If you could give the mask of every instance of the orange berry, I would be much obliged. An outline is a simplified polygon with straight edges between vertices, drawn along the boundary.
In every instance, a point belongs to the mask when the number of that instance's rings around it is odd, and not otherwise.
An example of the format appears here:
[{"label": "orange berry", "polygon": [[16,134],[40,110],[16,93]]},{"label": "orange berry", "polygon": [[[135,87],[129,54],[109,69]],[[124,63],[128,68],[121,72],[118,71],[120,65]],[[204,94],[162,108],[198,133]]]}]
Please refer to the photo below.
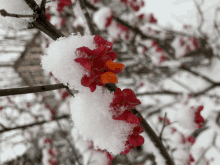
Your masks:
[{"label": "orange berry", "polygon": [[116,63],[111,60],[110,60],[106,62],[106,67],[107,65],[110,69],[115,70],[117,68],[121,69],[122,71],[124,67],[124,64],[120,63]]},{"label": "orange berry", "polygon": [[106,84],[107,83],[117,83],[117,77],[114,73],[110,72],[105,72],[105,73],[101,75],[101,79],[102,83]]}]

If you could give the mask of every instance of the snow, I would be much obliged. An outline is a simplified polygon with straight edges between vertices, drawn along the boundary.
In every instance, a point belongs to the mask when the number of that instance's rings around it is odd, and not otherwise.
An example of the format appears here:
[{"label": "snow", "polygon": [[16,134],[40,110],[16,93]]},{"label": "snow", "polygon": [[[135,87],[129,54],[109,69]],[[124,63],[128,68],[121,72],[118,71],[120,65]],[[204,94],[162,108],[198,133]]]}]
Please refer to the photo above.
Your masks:
[{"label": "snow", "polygon": [[[34,13],[33,12],[31,8],[24,2],[26,1],[20,0],[0,0],[1,7],[0,8],[1,9],[5,9],[8,13],[19,14],[26,14],[30,15]],[[20,29],[27,29],[28,25],[28,23],[33,21],[33,18],[20,18],[8,17],[4,17],[0,15],[0,28],[5,29],[11,28],[19,30]]]},{"label": "snow", "polygon": [[76,128],[73,127],[71,133],[72,137],[74,138],[74,142],[75,146],[80,152],[83,156],[83,164],[88,164],[90,162],[89,164],[93,165],[108,165],[108,160],[107,156],[105,152],[101,153],[103,152],[95,151],[94,149],[90,148],[92,144],[92,142],[88,141],[84,141],[80,135],[78,133],[76,129]]},{"label": "snow", "polygon": [[125,121],[117,120],[112,119],[112,115],[110,111],[111,110],[109,106],[113,99],[114,94],[107,91],[103,92],[102,87],[98,87],[93,93],[88,89],[82,93],[77,94],[75,97],[70,100],[71,117],[73,121],[75,127],[83,138],[85,140],[89,140],[93,141],[95,149],[99,149],[106,150],[114,155],[117,155],[125,149],[125,143],[129,134],[130,134],[133,128],[133,124],[126,123]]},{"label": "snow", "polygon": [[183,126],[182,127],[187,129],[193,131],[198,128],[197,127],[197,126],[194,121],[195,116],[194,111],[195,110],[193,110],[188,106],[184,107],[177,108],[179,107],[176,108],[178,109],[175,117],[175,118],[179,125]]},{"label": "snow", "polygon": [[112,10],[110,8],[106,7],[103,7],[101,8],[97,11],[95,12],[93,16],[93,20],[96,25],[99,29],[104,30],[106,27],[107,19],[111,17],[112,15]]},{"label": "snow", "polygon": [[75,62],[74,60],[77,56],[75,52],[77,48],[85,46],[91,49],[95,49],[96,47],[95,42],[94,44],[93,36],[87,35],[82,36],[74,34],[73,34],[68,37],[69,38],[62,37],[57,40],[54,42],[52,42],[46,51],[46,55],[42,56],[42,68],[49,73],[50,71],[62,84],[63,82],[66,86],[68,82],[69,83],[69,87],[73,89],[74,88],[77,90],[84,90],[84,88],[86,88],[81,85],[81,79],[85,73],[85,71],[83,67]]}]

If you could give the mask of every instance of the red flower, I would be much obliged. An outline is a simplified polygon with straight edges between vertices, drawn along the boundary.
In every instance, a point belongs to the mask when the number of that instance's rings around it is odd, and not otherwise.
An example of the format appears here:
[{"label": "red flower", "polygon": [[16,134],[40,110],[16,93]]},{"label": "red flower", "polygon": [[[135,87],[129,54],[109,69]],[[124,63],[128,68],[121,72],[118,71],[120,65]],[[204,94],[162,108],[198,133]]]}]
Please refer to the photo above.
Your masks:
[{"label": "red flower", "polygon": [[151,23],[155,23],[156,25],[157,21],[154,17],[153,14],[150,14],[150,17],[149,22]]},{"label": "red flower", "polygon": [[72,4],[71,0],[58,0],[59,2],[57,7],[57,11],[58,9],[59,13],[62,13],[64,7],[66,6],[70,6]]},{"label": "red flower", "polygon": [[111,165],[111,163],[114,159],[114,157],[110,154],[107,152],[106,155],[107,153],[108,161],[108,165]]},{"label": "red flower", "polygon": [[44,141],[44,143],[49,143],[51,146],[52,142],[51,139],[47,138],[45,138]]},{"label": "red flower", "polygon": [[172,134],[176,132],[177,130],[175,128],[171,128],[172,130]]},{"label": "red flower", "polygon": [[48,151],[48,152],[51,156],[55,156],[55,155],[52,149],[50,148]]},{"label": "red flower", "polygon": [[[170,124],[170,120],[167,118],[166,117],[165,122],[168,126]],[[164,118],[162,117],[158,117],[159,121],[162,122],[164,121]]]},{"label": "red flower", "polygon": [[55,114],[55,110],[51,108],[50,110],[52,114]]},{"label": "red flower", "polygon": [[99,0],[93,0],[92,3],[96,4],[98,1]]},{"label": "red flower", "polygon": [[121,115],[116,118],[113,119],[118,120],[123,120],[129,123],[135,124],[138,126],[134,127],[134,128],[131,135],[128,137],[128,141],[127,139],[125,146],[126,144],[126,149],[121,153],[123,154],[127,154],[131,149],[141,145],[144,143],[144,138],[142,136],[138,135],[144,131],[143,127],[139,126],[141,125],[141,119],[142,121],[141,117],[138,117],[134,115],[131,111],[127,110],[125,110]]},{"label": "red flower", "polygon": [[57,165],[57,160],[54,160],[50,159],[49,161],[50,165]]},{"label": "red flower", "polygon": [[152,47],[157,46],[158,46],[158,43],[154,41],[152,41]]},{"label": "red flower", "polygon": [[113,12],[111,10],[111,14],[109,18],[108,16],[105,26],[105,28],[106,28],[110,26],[113,18]]},{"label": "red flower", "polygon": [[190,163],[195,161],[191,154],[189,154],[189,159],[187,163],[187,165],[191,165],[192,164]]},{"label": "red flower", "polygon": [[142,20],[144,16],[144,14],[141,14],[138,16],[139,20]]},{"label": "red flower", "polygon": [[135,136],[137,135],[132,135],[130,136],[129,137],[129,138],[126,142],[126,149],[121,153],[123,154],[125,154],[129,153],[132,148],[136,148],[137,146],[141,146],[144,142],[144,138],[141,136],[139,135]]},{"label": "red flower", "polygon": [[26,104],[27,109],[28,108],[30,108],[30,103],[28,101]]},{"label": "red flower", "polygon": [[192,146],[194,144],[195,140],[193,136],[189,136],[187,139],[191,144]]},{"label": "red flower", "polygon": [[200,129],[202,126],[202,124],[204,121],[203,117],[200,115],[200,113],[203,109],[204,107],[203,106],[199,106],[199,108],[198,106],[195,113],[195,117],[194,120],[197,124]]},{"label": "red flower", "polygon": [[62,93],[62,98],[63,100],[70,95],[69,94],[69,93],[65,91],[66,92]]},{"label": "red flower", "polygon": [[135,93],[130,89],[125,89],[121,91],[121,89],[119,88],[117,88],[114,94],[114,98],[111,104],[109,105],[111,106],[113,111],[114,111],[118,114],[120,110],[120,109],[118,108],[123,107],[126,109],[132,109],[136,107],[134,106],[141,104],[140,100],[136,98]]},{"label": "red flower", "polygon": [[52,19],[51,18],[51,15],[46,12],[46,14],[44,15],[46,15],[48,20]]},{"label": "red flower", "polygon": [[129,123],[140,125],[141,121],[140,123],[141,120],[137,117],[130,111],[129,110],[125,110],[121,115],[113,119],[118,120],[123,120]]},{"label": "red flower", "polygon": [[91,92],[95,91],[96,87],[96,85],[103,86],[104,84],[112,82],[113,83],[117,83],[117,78],[115,74],[120,73],[124,67],[124,65],[120,63],[117,63],[113,62],[117,56],[115,52],[111,51],[112,49],[112,43],[109,42],[98,36],[94,36],[94,42],[96,43],[97,47],[96,49],[92,50],[86,47],[81,47],[76,50],[76,52],[79,57],[80,58],[75,59],[75,62],[79,63],[81,65],[88,71],[89,75],[84,75],[84,76],[81,80],[81,84],[86,87],[90,88]]}]

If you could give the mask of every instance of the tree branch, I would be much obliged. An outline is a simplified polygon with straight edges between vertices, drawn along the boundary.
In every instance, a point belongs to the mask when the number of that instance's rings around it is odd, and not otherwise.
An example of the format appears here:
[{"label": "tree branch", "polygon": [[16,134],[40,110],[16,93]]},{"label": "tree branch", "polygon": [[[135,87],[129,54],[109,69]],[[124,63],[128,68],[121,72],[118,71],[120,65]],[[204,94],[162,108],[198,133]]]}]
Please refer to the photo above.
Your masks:
[{"label": "tree branch", "polygon": [[91,33],[93,35],[97,34],[96,33],[94,26],[93,27],[92,22],[88,12],[86,8],[85,3],[87,1],[83,0],[79,0],[79,3],[83,13],[85,17]]},{"label": "tree branch", "polygon": [[[14,130],[21,129],[26,129],[26,128],[38,125],[41,125],[45,123],[52,122],[54,121],[48,120],[43,120],[45,121],[37,122],[30,124],[19,126],[11,128],[7,128],[2,130],[0,130],[0,133],[2,133]],[[62,115],[64,116],[56,117],[53,118],[54,120],[67,119],[71,116],[68,115]]]},{"label": "tree branch", "polygon": [[33,93],[40,92],[44,92],[48,91],[55,90],[63,88],[67,88],[68,87],[62,84],[55,84],[53,85],[40,86],[32,87],[16,88],[5,89],[1,89],[0,92],[0,96],[16,95],[21,94]]}]

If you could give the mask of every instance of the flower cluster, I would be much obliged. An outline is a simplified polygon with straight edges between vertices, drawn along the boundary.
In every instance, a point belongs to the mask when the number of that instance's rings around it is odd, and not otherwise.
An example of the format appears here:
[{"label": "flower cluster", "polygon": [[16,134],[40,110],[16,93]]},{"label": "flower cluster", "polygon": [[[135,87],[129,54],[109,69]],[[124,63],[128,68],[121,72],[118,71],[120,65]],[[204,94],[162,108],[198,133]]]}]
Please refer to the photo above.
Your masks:
[{"label": "flower cluster", "polygon": [[190,153],[189,155],[189,159],[187,163],[187,165],[191,165],[191,163],[195,161],[192,155]]},{"label": "flower cluster", "polygon": [[[63,37],[49,45],[47,49],[47,54],[42,59],[42,66],[47,72],[51,72],[61,83],[68,85],[70,89],[75,88],[79,91],[76,97],[72,98],[70,101],[70,107],[71,117],[74,122],[74,126],[77,130],[84,140],[88,140],[93,142],[96,149],[106,150],[112,154],[115,155],[122,153],[128,153],[130,149],[143,144],[144,140],[142,136],[138,135],[144,130],[140,127],[141,119],[132,114],[130,110],[140,103],[132,90],[128,89],[121,90],[117,89],[115,93],[109,91],[104,89],[104,85],[110,83],[117,83],[117,78],[116,74],[121,72],[125,66],[120,63],[113,62],[116,58],[116,53],[112,51],[112,43],[105,40],[98,36],[85,35],[83,36],[74,34],[67,38]],[[71,46],[67,43],[75,43]],[[66,97],[67,93],[62,96]]]},{"label": "flower cluster", "polygon": [[182,139],[182,143],[184,144],[188,142],[192,145],[195,143],[195,140],[193,136],[190,136],[186,138],[183,134],[180,134]]},{"label": "flower cluster", "polygon": [[125,4],[123,5],[130,6],[131,9],[135,11],[139,11],[139,9],[145,5],[144,1],[142,0],[119,0],[123,3]]},{"label": "flower cluster", "polygon": [[180,37],[179,40],[179,45],[184,48],[185,48],[185,54],[186,54],[192,51],[196,51],[197,50],[199,46],[199,42],[196,38],[188,37]]},{"label": "flower cluster", "polygon": [[153,24],[157,24],[157,20],[152,13],[149,15],[148,15],[144,13],[143,14],[139,14],[137,18],[140,19],[138,20],[144,23],[148,22]]},{"label": "flower cluster", "polygon": [[152,42],[152,48],[155,48],[155,52],[159,53],[153,57],[155,58],[152,57],[152,61],[156,64],[160,64],[166,60],[166,57],[163,50],[158,44],[157,42],[153,41]]},{"label": "flower cluster", "polygon": [[[76,53],[79,57],[73,60],[78,63],[84,67],[87,72],[87,75],[84,75],[81,81],[82,85],[90,88],[91,92],[94,92],[96,88],[96,85],[102,86],[107,83],[117,83],[117,78],[115,74],[120,73],[124,67],[124,64],[112,62],[116,59],[116,53],[112,51],[112,43],[109,42],[98,36],[94,36],[94,41],[98,47],[96,49],[92,50],[86,47],[81,47],[76,49]],[[127,154],[131,149],[141,145],[144,143],[144,138],[138,134],[143,133],[144,129],[141,126],[141,118],[134,115],[130,110],[134,108],[137,105],[141,104],[140,100],[137,99],[134,93],[131,89],[126,89],[122,90],[119,88],[117,88],[114,94],[113,100],[110,105],[113,120],[123,120],[128,123],[134,124],[135,126],[132,131],[132,134],[128,136],[128,138],[125,144],[125,149],[121,154]]]},{"label": "flower cluster", "polygon": [[59,1],[57,6],[57,10],[60,14],[61,13],[63,12],[63,8],[66,6],[70,6],[72,4],[71,0],[57,0]]},{"label": "flower cluster", "polygon": [[131,89],[124,89],[122,92],[120,88],[117,88],[114,94],[114,98],[111,104],[110,105],[112,112],[114,121],[115,120],[123,120],[129,123],[137,125],[133,128],[133,133],[129,136],[127,141],[126,142],[126,147],[125,151],[122,152],[122,154],[127,154],[131,149],[141,145],[144,143],[144,139],[142,136],[138,135],[144,131],[144,129],[140,126],[142,121],[141,117],[136,117],[130,110],[134,108],[136,107],[134,106],[141,104],[140,100],[136,98],[135,94],[134,93]]},{"label": "flower cluster", "polygon": [[79,57],[73,60],[78,63],[84,67],[87,72],[87,74],[85,74],[81,80],[81,84],[86,87],[90,88],[91,92],[94,92],[96,88],[96,85],[102,86],[108,83],[117,83],[117,78],[116,74],[121,72],[124,67],[124,65],[120,63],[117,63],[113,62],[117,56],[115,52],[112,51],[112,43],[104,40],[104,39],[98,36],[94,36],[94,41],[97,46],[97,48],[93,50],[92,50],[87,47],[81,47],[77,49],[76,48],[76,53]]}]

